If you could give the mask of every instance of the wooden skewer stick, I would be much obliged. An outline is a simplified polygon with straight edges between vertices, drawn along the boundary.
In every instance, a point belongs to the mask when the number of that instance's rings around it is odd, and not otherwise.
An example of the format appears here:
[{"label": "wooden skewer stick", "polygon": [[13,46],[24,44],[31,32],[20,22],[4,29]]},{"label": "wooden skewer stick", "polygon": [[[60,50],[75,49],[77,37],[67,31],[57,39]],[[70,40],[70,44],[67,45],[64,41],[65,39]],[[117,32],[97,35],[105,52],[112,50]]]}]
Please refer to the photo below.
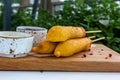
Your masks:
[{"label": "wooden skewer stick", "polygon": [[86,31],[86,33],[96,33],[103,32],[101,30],[98,30],[94,31]]},{"label": "wooden skewer stick", "polygon": [[91,39],[97,37],[95,36],[89,36],[91,37],[87,37]]},{"label": "wooden skewer stick", "polygon": [[94,42],[105,39],[105,37],[101,37],[101,38],[96,39],[91,42]]}]

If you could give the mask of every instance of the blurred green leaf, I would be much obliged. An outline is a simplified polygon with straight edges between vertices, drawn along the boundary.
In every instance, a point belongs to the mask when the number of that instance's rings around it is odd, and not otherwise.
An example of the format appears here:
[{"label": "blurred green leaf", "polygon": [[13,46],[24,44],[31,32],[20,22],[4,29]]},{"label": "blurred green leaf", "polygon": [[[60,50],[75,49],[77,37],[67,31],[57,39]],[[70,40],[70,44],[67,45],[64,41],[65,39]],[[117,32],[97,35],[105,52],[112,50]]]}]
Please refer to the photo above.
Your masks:
[{"label": "blurred green leaf", "polygon": [[[21,9],[16,9],[17,12],[15,14],[13,11],[12,16],[12,23],[11,21],[12,26],[11,30],[15,30],[17,26],[23,25],[30,26],[38,26],[43,27],[49,29],[53,26],[56,25],[73,26],[77,26],[81,27],[81,26],[87,31],[98,30],[102,30],[102,33],[87,34],[87,36],[93,36],[93,35],[97,37],[97,38],[102,37],[106,37],[105,40],[100,41],[97,43],[101,43],[105,45],[118,52],[120,52],[120,8],[118,4],[116,4],[114,0],[65,0],[64,4],[63,5],[63,10],[56,11],[54,16],[52,15],[51,14],[48,10],[44,10],[40,8],[38,10],[38,15],[37,19],[33,20],[31,17],[31,10],[29,9],[19,10]],[[100,23],[101,18],[102,19],[108,19],[110,22],[107,26]],[[2,20],[3,14],[1,11],[0,17],[1,23],[0,21],[0,26],[2,29]],[[3,11],[3,7],[0,7],[0,10]]]}]

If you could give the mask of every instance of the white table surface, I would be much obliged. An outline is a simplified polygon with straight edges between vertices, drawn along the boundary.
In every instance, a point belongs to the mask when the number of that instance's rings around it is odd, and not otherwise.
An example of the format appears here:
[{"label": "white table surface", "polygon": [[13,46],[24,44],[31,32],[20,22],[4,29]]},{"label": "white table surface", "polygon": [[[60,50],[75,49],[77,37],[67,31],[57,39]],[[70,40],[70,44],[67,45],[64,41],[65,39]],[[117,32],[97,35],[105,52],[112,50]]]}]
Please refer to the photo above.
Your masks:
[{"label": "white table surface", "polygon": [[120,80],[120,73],[118,72],[54,72],[50,71],[48,72],[44,71],[46,72],[34,71],[0,71],[0,80]]}]

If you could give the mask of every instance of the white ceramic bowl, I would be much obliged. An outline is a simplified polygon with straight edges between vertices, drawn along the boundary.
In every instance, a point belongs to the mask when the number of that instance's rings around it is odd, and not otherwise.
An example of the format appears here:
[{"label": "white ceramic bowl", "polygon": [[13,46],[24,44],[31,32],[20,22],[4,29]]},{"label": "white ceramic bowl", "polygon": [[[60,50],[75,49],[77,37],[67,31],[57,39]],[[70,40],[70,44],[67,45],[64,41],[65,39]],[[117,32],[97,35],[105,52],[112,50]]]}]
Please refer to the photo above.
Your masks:
[{"label": "white ceramic bowl", "polygon": [[45,28],[32,26],[18,26],[16,30],[16,31],[21,32],[32,34],[34,36],[33,45],[34,46],[36,46],[41,40],[46,39],[47,29]]},{"label": "white ceramic bowl", "polygon": [[33,36],[29,34],[20,32],[6,31],[0,31],[0,56],[4,57],[8,57],[13,58],[26,56],[31,50],[33,43]]}]

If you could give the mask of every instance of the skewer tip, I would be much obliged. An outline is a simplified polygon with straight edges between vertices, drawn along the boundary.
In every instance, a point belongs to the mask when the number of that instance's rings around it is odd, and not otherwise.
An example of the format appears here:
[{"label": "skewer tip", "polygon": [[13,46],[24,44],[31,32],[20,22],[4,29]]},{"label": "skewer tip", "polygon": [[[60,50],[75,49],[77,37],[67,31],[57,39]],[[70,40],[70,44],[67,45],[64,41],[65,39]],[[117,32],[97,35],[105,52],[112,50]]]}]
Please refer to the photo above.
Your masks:
[{"label": "skewer tip", "polygon": [[91,39],[97,37],[95,36],[89,36],[91,37],[87,37]]},{"label": "skewer tip", "polygon": [[98,30],[94,31],[86,31],[86,33],[96,33],[103,32],[101,30]]},{"label": "skewer tip", "polygon": [[101,38],[96,39],[91,42],[94,42],[105,39],[105,37],[101,37]]}]

